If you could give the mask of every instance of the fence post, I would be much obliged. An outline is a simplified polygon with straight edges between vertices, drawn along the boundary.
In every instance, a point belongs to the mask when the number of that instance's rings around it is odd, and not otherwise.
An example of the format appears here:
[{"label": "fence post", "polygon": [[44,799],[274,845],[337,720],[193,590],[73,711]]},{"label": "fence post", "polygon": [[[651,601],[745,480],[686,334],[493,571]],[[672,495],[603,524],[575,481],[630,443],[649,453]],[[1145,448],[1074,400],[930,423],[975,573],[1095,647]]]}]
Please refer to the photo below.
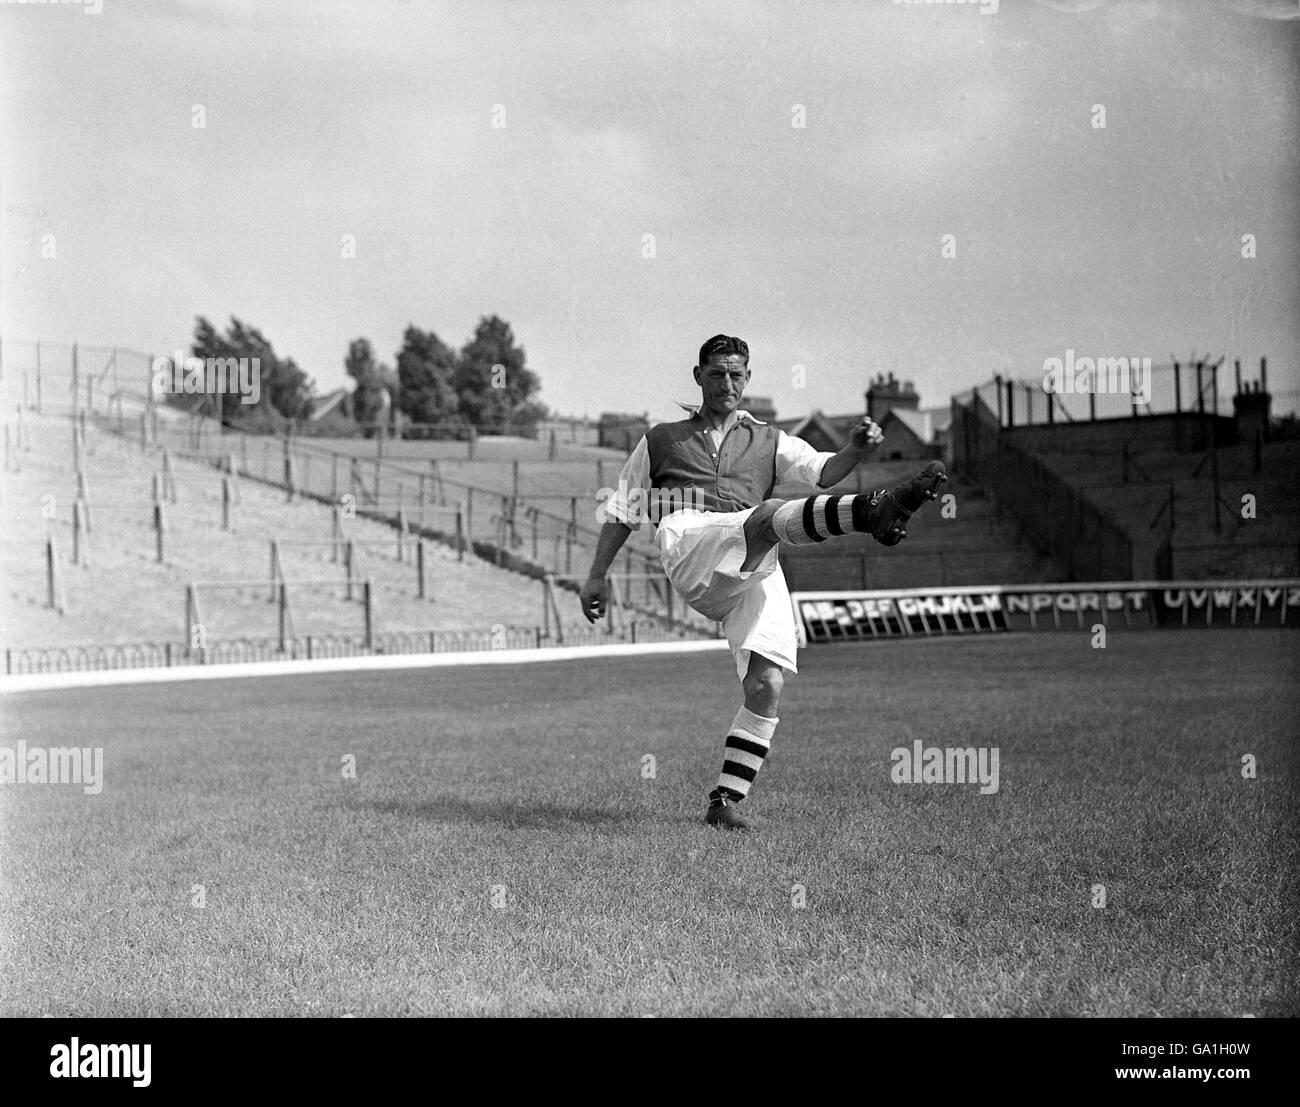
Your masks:
[{"label": "fence post", "polygon": [[1214,526],[1216,535],[1222,532],[1221,518],[1221,504],[1220,485],[1217,455],[1217,442],[1215,441],[1212,428],[1210,448],[1211,456],[1211,472],[1213,489],[1214,509]]},{"label": "fence post", "polygon": [[556,643],[563,644],[563,628],[557,599],[555,593],[553,576],[547,574],[544,578],[544,584],[546,600],[554,617]]},{"label": "fence post", "polygon": [[289,618],[287,589],[282,583],[277,594],[278,636],[278,645],[280,654],[286,652],[286,647]]},{"label": "fence post", "polygon": [[417,598],[426,599],[426,552],[423,538],[417,538],[416,545],[417,591]]},{"label": "fence post", "polygon": [[346,569],[347,573],[346,598],[350,602],[353,598],[353,581],[356,563],[355,541],[349,539],[345,547]]},{"label": "fence post", "polygon": [[337,503],[339,497],[338,484],[338,470],[339,456],[337,452],[332,453],[331,476],[331,499]]},{"label": "fence post", "polygon": [[337,502],[332,505],[331,526],[331,562],[337,564],[340,557],[339,548],[342,539],[341,510],[340,506]]},{"label": "fence post", "polygon": [[164,508],[162,500],[156,500],[153,506],[154,527],[156,536],[156,561],[162,564],[165,560],[165,523]]},{"label": "fence post", "polygon": [[73,532],[72,559],[74,565],[89,565],[88,551],[84,548],[85,538],[84,503],[79,499],[74,501],[72,515],[72,528]]},{"label": "fence post", "polygon": [[286,502],[292,503],[295,499],[296,485],[296,461],[293,455],[289,452],[287,440],[286,439],[285,453],[283,462],[284,480],[286,491]]},{"label": "fence post", "polygon": [[269,544],[269,563],[270,593],[267,599],[271,602],[275,602],[278,595],[276,584],[279,573],[279,566],[280,562],[277,541],[273,536]]},{"label": "fence post", "polygon": [[373,619],[372,596],[372,582],[367,578],[363,583],[364,621],[364,641],[367,649],[373,649]]},{"label": "fence post", "polygon": [[230,531],[230,516],[232,495],[231,482],[231,478],[227,476],[223,476],[221,481],[222,493],[222,530],[226,531]]},{"label": "fence post", "polygon": [[47,596],[47,606],[62,615],[64,611],[61,582],[58,571],[56,548],[53,536],[49,535],[46,542]]},{"label": "fence post", "polygon": [[465,538],[464,513],[461,504],[456,504],[456,535],[457,559],[460,563],[464,561],[465,549],[466,545]]},{"label": "fence post", "polygon": [[174,469],[169,449],[164,449],[163,456],[164,489],[167,501],[174,504],[178,502]]},{"label": "fence post", "polygon": [[404,508],[399,506],[397,513],[397,560],[400,564],[404,561],[405,553],[405,542],[407,527],[407,522]]}]

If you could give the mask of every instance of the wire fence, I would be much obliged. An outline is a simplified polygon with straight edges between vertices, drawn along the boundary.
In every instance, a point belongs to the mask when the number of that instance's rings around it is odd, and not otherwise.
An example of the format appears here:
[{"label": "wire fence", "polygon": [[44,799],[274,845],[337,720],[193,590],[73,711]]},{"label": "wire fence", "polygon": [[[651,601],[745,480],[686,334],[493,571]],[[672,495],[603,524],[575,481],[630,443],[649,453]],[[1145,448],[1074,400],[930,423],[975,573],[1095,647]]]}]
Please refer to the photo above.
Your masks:
[{"label": "wire fence", "polygon": [[[1229,369],[1225,359],[1196,358],[1147,364],[1151,359],[1128,358],[1074,358],[1072,354],[1036,378],[997,377],[953,397],[953,402],[965,406],[979,399],[1001,427],[1045,426],[1172,414],[1232,417],[1236,398],[1255,391],[1268,392],[1268,360],[1261,357],[1257,378],[1245,379],[1239,359]],[[1300,406],[1300,390],[1286,389],[1270,394],[1273,416],[1294,415]]]},{"label": "wire fence", "polygon": [[686,636],[666,630],[657,620],[634,620],[613,634],[602,628],[571,629],[561,639],[539,627],[515,626],[467,630],[440,630],[379,633],[368,643],[364,636],[331,634],[294,636],[283,643],[276,637],[211,640],[199,647],[183,641],[149,641],[104,645],[8,648],[5,652],[6,675],[196,666],[218,664],[378,656],[388,656],[555,648],[572,646],[680,641]]},{"label": "wire fence", "polygon": [[[153,392],[136,390],[152,361],[148,355],[122,348],[3,344],[0,390],[17,415],[15,423],[5,422],[5,469],[20,472],[22,453],[31,448],[32,416],[67,418],[76,483],[71,546],[73,564],[89,565],[87,537],[91,518],[103,511],[139,512],[153,532],[154,561],[166,563],[171,523],[167,505],[177,503],[177,485],[204,478],[176,472],[179,461],[199,462],[218,470],[222,530],[229,530],[241,499],[239,477],[248,478],[284,490],[286,500],[313,499],[333,506],[333,534],[327,539],[349,585],[356,577],[356,544],[344,539],[339,517],[370,519],[393,527],[396,561],[408,561],[415,570],[416,596],[424,597],[424,538],[453,546],[459,557],[476,556],[543,581],[582,572],[590,563],[600,531],[595,519],[596,497],[524,491],[524,475],[537,464],[517,457],[495,467],[495,475],[508,483],[505,490],[456,479],[446,468],[469,459],[384,455],[382,437],[369,457],[355,455],[357,440],[279,436],[232,429],[215,418],[155,402]],[[655,619],[670,637],[714,635],[717,627],[680,604],[674,609],[671,589],[649,541],[634,535],[609,573],[621,610],[644,642]],[[161,461],[145,495],[139,475],[99,474],[89,481],[82,465],[89,426],[108,432]],[[551,483],[581,471],[599,481],[617,476],[605,458],[543,460]],[[59,552],[51,538],[36,552],[45,560],[47,606],[65,611]],[[279,641],[292,637],[292,616],[285,602]],[[563,633],[558,610],[554,613],[555,633]],[[543,594],[543,613],[555,601]],[[389,443],[410,450],[417,443]]]}]

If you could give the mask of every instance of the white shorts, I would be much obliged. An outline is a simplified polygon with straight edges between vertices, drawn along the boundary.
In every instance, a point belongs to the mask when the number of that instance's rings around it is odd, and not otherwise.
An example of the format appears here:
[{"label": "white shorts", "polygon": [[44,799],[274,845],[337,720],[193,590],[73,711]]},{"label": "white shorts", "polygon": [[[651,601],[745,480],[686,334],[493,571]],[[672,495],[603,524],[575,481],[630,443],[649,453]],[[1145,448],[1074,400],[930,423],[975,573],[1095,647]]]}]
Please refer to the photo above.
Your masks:
[{"label": "white shorts", "polygon": [[791,599],[775,548],[769,551],[755,570],[741,571],[747,550],[743,524],[754,509],[728,513],[692,510],[677,511],[660,521],[656,535],[661,562],[671,583],[692,608],[709,619],[721,622],[736,661],[738,674],[743,681],[752,653],[758,653],[791,672],[796,672],[797,635]]}]

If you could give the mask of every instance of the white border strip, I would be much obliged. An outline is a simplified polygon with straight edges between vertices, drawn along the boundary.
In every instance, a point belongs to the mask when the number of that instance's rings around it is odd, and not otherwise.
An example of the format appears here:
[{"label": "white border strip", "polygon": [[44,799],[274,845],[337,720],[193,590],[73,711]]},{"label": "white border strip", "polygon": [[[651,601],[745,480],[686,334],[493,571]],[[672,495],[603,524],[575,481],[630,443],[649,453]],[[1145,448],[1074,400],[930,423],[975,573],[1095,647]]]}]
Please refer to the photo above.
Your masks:
[{"label": "white border strip", "polygon": [[1081,582],[1055,582],[1051,583],[944,586],[886,589],[846,589],[819,591],[801,591],[792,593],[792,599],[817,601],[849,598],[858,599],[934,597],[980,594],[1094,592],[1102,591],[1213,590],[1252,588],[1300,588],[1300,578],[1252,579],[1200,580]]},{"label": "white border strip", "polygon": [[488,665],[499,665],[667,654],[686,654],[723,651],[730,648],[726,640],[713,639],[696,641],[473,651],[449,653],[367,656],[322,659],[202,665],[29,674],[0,677],[0,694],[137,684],[149,684],[275,676],[307,675],[342,672],[437,668]]}]

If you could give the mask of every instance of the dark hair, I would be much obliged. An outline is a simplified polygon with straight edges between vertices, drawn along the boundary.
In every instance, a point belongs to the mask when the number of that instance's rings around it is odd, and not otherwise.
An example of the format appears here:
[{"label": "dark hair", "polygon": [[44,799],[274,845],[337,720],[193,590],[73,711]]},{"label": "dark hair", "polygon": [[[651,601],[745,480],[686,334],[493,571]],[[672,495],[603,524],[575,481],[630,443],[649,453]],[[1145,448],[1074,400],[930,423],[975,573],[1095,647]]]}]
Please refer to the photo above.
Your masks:
[{"label": "dark hair", "polygon": [[747,343],[739,337],[729,336],[719,334],[708,339],[700,348],[698,365],[703,368],[707,363],[709,358],[714,355],[738,355],[744,358],[747,365],[749,358],[749,349]]}]

